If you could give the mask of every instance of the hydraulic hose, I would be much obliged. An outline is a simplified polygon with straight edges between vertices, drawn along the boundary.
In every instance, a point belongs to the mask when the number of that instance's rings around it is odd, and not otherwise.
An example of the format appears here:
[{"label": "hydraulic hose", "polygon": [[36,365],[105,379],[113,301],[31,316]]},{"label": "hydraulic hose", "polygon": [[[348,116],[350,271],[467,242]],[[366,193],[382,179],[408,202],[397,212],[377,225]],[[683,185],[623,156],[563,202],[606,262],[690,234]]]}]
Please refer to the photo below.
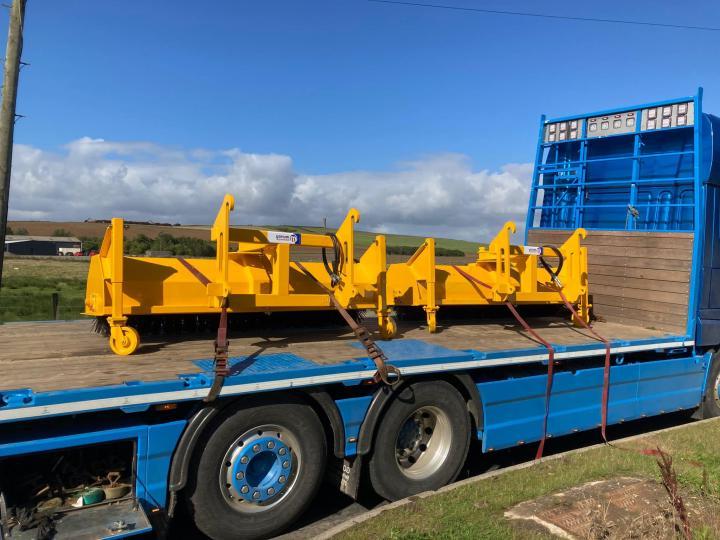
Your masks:
[{"label": "hydraulic hose", "polygon": [[322,260],[325,268],[329,276],[330,276],[331,286],[334,287],[340,282],[340,274],[342,270],[343,262],[343,256],[341,243],[334,233],[325,233],[331,238],[333,246],[333,260],[329,263],[327,256],[326,248],[322,247]]}]

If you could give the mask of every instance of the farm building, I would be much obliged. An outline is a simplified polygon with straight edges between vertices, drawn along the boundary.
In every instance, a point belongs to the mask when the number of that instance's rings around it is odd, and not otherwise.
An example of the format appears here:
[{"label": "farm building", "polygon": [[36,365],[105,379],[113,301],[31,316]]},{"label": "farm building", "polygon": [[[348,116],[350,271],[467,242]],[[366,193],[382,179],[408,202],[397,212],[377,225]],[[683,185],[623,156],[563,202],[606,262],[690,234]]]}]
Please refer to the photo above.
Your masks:
[{"label": "farm building", "polygon": [[82,252],[82,242],[76,237],[29,236],[22,235],[7,235],[5,241],[5,252],[18,255],[73,255],[78,252]]}]

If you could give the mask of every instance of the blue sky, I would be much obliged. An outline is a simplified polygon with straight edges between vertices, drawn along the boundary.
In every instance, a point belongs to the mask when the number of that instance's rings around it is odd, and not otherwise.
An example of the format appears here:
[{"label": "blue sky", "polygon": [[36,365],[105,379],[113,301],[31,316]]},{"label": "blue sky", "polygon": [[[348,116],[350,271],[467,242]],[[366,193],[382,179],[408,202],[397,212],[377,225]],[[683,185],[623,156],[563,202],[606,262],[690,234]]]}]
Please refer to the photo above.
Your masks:
[{"label": "blue sky", "polygon": [[[290,156],[295,174],[316,175],[357,171],[391,171],[406,168],[406,163],[446,154],[462,156],[471,171],[501,171],[506,164],[532,161],[540,113],[563,115],[692,94],[699,85],[705,86],[705,111],[720,111],[720,74],[715,56],[720,44],[720,33],[491,15],[372,3],[363,0],[247,1],[152,1],[28,0],[24,59],[32,64],[22,74],[18,112],[28,116],[17,124],[16,143],[44,152],[63,152],[67,144],[85,137],[117,142],[147,142],[184,151],[237,149],[249,154]],[[442,0],[447,4],[592,17],[640,19],[656,22],[720,26],[720,2],[653,0],[587,2],[506,0]]]},{"label": "blue sky", "polygon": [[[371,3],[361,0],[221,1],[205,4],[195,1],[28,1],[25,56],[32,65],[23,74],[18,111],[29,116],[18,126],[17,141],[48,149],[83,136],[120,140],[147,140],[186,147],[237,147],[250,152],[276,152],[292,155],[299,170],[316,173],[359,168],[378,169],[428,153],[460,151],[487,168],[532,158],[539,113],[564,114],[691,94],[699,84],[706,87],[706,110],[720,110],[720,74],[715,56],[720,45],[720,32],[699,32],[479,14]],[[617,17],[720,26],[720,3],[664,0],[580,2],[447,1],[459,5],[602,17]]]}]

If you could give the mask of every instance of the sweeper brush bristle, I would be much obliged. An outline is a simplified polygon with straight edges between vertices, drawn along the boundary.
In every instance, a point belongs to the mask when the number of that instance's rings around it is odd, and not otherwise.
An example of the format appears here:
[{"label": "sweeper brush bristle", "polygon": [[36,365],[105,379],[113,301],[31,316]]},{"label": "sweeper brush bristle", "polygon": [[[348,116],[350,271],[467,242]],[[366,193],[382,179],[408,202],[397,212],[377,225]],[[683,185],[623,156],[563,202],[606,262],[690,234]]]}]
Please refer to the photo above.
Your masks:
[{"label": "sweeper brush bristle", "polygon": [[[293,311],[291,312],[256,313],[233,313],[228,315],[228,330],[235,332],[246,331],[265,332],[278,330],[331,328],[347,326],[337,311],[313,311],[301,312]],[[178,337],[193,334],[204,334],[211,335],[218,331],[219,314],[188,315],[145,315],[128,317],[127,325],[136,329],[141,335],[156,336]],[[109,337],[109,325],[105,317],[96,317],[93,322],[93,332]],[[354,310],[349,313],[357,322],[362,320],[361,311]]]},{"label": "sweeper brush bristle", "polygon": [[109,324],[106,317],[95,317],[93,321],[92,326],[93,332],[103,336],[108,337],[110,333],[109,328]]}]

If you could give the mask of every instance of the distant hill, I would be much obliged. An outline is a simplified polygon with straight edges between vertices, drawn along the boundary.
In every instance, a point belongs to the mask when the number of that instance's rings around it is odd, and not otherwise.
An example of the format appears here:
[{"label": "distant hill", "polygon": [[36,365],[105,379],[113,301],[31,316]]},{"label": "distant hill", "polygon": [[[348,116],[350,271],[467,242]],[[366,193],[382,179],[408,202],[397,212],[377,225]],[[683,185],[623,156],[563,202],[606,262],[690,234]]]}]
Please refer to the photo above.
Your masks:
[{"label": "distant hill", "polygon": [[[85,222],[26,221],[9,221],[7,225],[15,231],[25,229],[29,235],[50,236],[58,229],[63,229],[70,232],[72,236],[84,237],[102,237],[107,227],[107,223]],[[175,236],[184,236],[203,239],[209,239],[208,227],[194,227],[129,224],[125,234],[128,238],[132,238],[140,234],[144,234],[149,237],[154,238],[160,234],[165,233]]]},{"label": "distant hill", "polygon": [[[25,229],[29,235],[44,236],[51,236],[57,229],[62,229],[78,237],[102,237],[107,227],[107,223],[89,222],[20,221],[11,221],[7,224],[15,231]],[[131,239],[141,234],[154,238],[163,233],[176,237],[188,237],[209,240],[209,226],[195,225],[181,226],[154,225],[148,224],[128,224],[125,233],[126,238]],[[436,247],[441,249],[462,251],[468,256],[473,256],[481,244],[467,241],[442,238],[436,238]],[[388,248],[399,248],[404,247],[415,248],[423,242],[425,237],[421,236],[386,234]],[[324,233],[323,227],[277,225],[257,226],[259,228],[304,233]],[[363,231],[356,231],[356,239],[357,247],[363,249],[370,245],[378,233]]]}]

